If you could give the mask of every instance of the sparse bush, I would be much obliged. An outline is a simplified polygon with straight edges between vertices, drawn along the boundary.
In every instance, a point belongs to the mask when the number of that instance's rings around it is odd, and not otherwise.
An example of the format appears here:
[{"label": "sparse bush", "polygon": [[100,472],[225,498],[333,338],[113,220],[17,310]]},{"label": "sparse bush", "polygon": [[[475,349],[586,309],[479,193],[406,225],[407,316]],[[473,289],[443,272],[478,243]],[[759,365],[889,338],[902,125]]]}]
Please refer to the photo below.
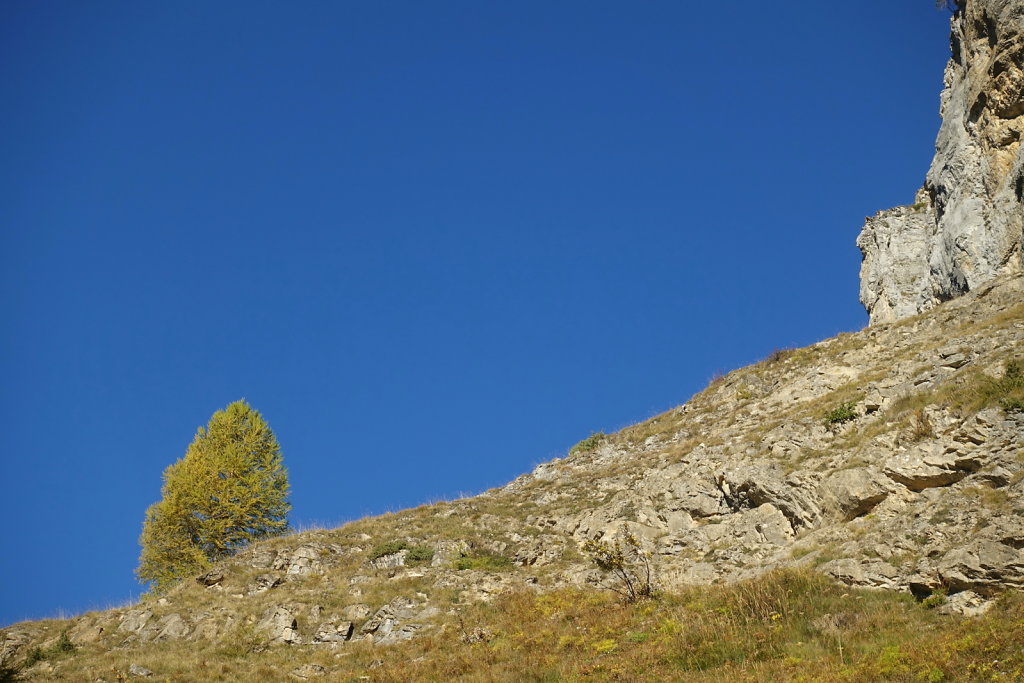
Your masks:
[{"label": "sparse bush", "polygon": [[921,604],[928,609],[933,609],[946,603],[947,599],[946,593],[943,589],[939,589],[923,600]]},{"label": "sparse bush", "polygon": [[635,535],[623,528],[621,538],[612,542],[589,540],[583,545],[583,550],[601,570],[612,577],[614,583],[605,587],[619,594],[628,604],[643,599],[653,598],[655,594],[650,555],[642,549]]},{"label": "sparse bush", "polygon": [[1000,395],[999,403],[1006,412],[1024,412],[1024,367],[1016,360],[1012,360],[1007,363],[1004,375],[1001,379],[995,382],[994,391]]},{"label": "sparse bush", "polygon": [[77,649],[73,642],[69,638],[67,628],[60,635],[57,641],[51,648],[51,649],[54,654],[61,654],[72,653]]},{"label": "sparse bush", "polygon": [[374,547],[370,554],[370,560],[374,560],[385,556],[394,554],[410,547],[406,541],[389,541]]},{"label": "sparse bush", "polygon": [[434,556],[434,549],[428,546],[411,546],[408,550],[405,558],[408,563],[417,564],[423,564],[431,562]]},{"label": "sparse bush", "polygon": [[843,403],[837,407],[827,412],[824,418],[824,422],[827,427],[851,421],[857,418],[856,403],[851,401]]},{"label": "sparse bush", "polygon": [[911,421],[910,432],[912,440],[919,441],[934,436],[934,429],[928,416],[923,409],[920,408],[913,411],[911,415]]},{"label": "sparse bush", "polygon": [[32,648],[27,652],[23,667],[27,669],[39,662],[44,660],[47,656],[43,649],[37,646]]},{"label": "sparse bush", "polygon": [[608,436],[603,432],[596,432],[582,440],[572,447],[569,452],[570,455],[592,451],[598,447]]},{"label": "sparse bush", "polygon": [[[64,655],[73,653],[78,649],[68,636],[68,632],[66,628],[60,635],[57,641],[45,649],[37,646],[30,649],[27,653],[21,668],[28,668],[43,660],[50,660],[58,658]],[[0,666],[0,683],[17,680],[18,671],[14,669],[5,669]],[[7,679],[3,676],[12,676]]]}]

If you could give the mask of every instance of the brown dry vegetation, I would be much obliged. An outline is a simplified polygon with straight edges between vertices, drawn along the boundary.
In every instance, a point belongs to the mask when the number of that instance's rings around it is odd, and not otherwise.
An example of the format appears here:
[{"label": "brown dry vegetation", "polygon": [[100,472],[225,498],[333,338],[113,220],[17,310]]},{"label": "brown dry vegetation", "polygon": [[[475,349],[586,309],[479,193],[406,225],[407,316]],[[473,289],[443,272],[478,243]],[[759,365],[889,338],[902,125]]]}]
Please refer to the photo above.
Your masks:
[{"label": "brown dry vegetation", "polygon": [[158,672],[160,681],[219,681],[284,680],[290,671],[307,662],[324,666],[329,681],[697,681],[940,681],[1020,680],[1024,675],[1024,596],[1007,592],[987,615],[972,619],[944,616],[907,596],[846,588],[808,571],[781,571],[731,586],[701,587],[625,605],[610,593],[591,591],[515,592],[466,609],[456,623],[407,643],[384,647],[352,642],[337,649],[297,646],[254,651],[255,640],[241,628],[229,645],[162,643],[131,651],[90,652],[87,648],[50,655],[58,670],[48,676],[54,680],[115,680],[136,663]]}]

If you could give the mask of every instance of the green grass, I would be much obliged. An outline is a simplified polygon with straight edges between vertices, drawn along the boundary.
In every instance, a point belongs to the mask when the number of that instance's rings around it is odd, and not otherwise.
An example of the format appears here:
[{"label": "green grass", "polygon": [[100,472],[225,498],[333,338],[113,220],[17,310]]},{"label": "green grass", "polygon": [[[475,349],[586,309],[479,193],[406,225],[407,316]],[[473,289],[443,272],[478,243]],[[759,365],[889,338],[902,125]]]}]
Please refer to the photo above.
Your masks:
[{"label": "green grass", "polygon": [[824,423],[828,426],[839,424],[854,420],[858,417],[855,407],[855,402],[845,402],[827,412],[824,417]]},{"label": "green grass", "polygon": [[592,451],[598,447],[603,442],[607,439],[607,435],[603,432],[596,432],[576,444],[568,451],[570,455]]}]

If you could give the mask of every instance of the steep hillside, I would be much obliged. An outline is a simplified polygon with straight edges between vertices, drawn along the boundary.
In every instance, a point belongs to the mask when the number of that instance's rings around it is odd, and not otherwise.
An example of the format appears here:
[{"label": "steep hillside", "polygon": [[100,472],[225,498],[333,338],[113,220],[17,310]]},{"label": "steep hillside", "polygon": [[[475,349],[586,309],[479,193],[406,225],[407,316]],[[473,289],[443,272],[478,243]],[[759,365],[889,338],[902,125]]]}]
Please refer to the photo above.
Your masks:
[{"label": "steep hillside", "polygon": [[[611,435],[592,435],[564,456],[485,494],[260,542],[203,575],[138,604],[67,619],[21,623],[0,631],[0,679],[92,681],[150,677],[176,681],[326,678],[330,680],[635,680],[639,677],[686,680],[1022,680],[1024,674],[1024,395],[1024,279],[1020,263],[1024,210],[1021,140],[1024,128],[1024,0],[968,0],[956,12],[937,155],[917,203],[870,218],[858,242],[864,253],[862,299],[871,314],[872,326],[800,349],[786,349],[716,380],[680,407]],[[623,603],[613,591],[629,579],[646,589],[648,567],[661,598]],[[597,562],[605,543],[626,544],[620,563]]]},{"label": "steep hillside", "polygon": [[[1024,279],[1001,280],[914,318],[836,337],[802,349],[778,351],[761,363],[732,372],[678,408],[607,437],[590,439],[574,452],[487,493],[261,543],[192,582],[134,606],[69,619],[15,625],[3,632],[2,663],[29,663],[25,677],[93,680],[130,661],[186,681],[195,662],[181,652],[201,651],[205,662],[233,661],[240,681],[286,645],[296,666],[326,648],[339,656],[356,643],[392,644],[419,636],[459,633],[474,605],[509,594],[603,585],[610,581],[580,549],[586,540],[614,538],[626,529],[651,553],[657,585],[667,590],[748,579],[782,567],[811,568],[848,585],[890,589],[923,598],[942,593],[946,612],[981,613],[1004,588],[1024,586],[1024,290]],[[61,643],[78,647],[73,656],[59,657]]]}]

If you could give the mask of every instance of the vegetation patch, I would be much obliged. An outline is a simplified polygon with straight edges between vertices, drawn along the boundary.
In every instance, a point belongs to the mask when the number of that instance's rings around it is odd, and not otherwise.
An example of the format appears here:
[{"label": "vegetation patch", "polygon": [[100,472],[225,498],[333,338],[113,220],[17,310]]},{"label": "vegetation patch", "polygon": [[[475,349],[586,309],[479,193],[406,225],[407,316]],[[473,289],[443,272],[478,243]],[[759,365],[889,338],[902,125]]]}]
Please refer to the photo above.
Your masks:
[{"label": "vegetation patch", "polygon": [[429,563],[434,557],[434,549],[429,546],[423,545],[413,545],[403,540],[393,540],[375,546],[370,553],[370,561],[374,560],[403,551],[407,551],[404,559],[407,564],[420,564]]},{"label": "vegetation patch", "polygon": [[651,561],[651,556],[642,549],[636,536],[624,529],[620,539],[610,542],[599,540],[588,540],[582,548],[595,564],[612,581],[604,586],[620,595],[625,602],[632,603],[642,599],[649,599],[655,597],[655,591]]},{"label": "vegetation patch", "polygon": [[824,417],[824,422],[826,426],[839,425],[854,420],[858,417],[855,402],[845,402],[827,412]]},{"label": "vegetation patch", "polygon": [[506,571],[514,566],[511,558],[494,553],[486,552],[480,552],[465,556],[455,559],[453,565],[454,570]]},{"label": "vegetation patch", "polygon": [[405,541],[393,540],[378,545],[373,548],[370,553],[370,560],[374,560],[400,552],[409,548],[409,544]]},{"label": "vegetation patch", "polygon": [[[47,648],[35,647],[29,650],[21,667],[26,669],[36,664],[41,661],[58,659],[67,655],[73,654],[77,649],[68,636],[67,629],[61,632],[57,641]],[[7,680],[17,680],[16,676],[17,672],[10,668],[6,675],[2,669],[0,669],[0,676],[7,675],[11,677],[6,679],[0,677],[0,682]]]},{"label": "vegetation patch", "polygon": [[1024,365],[1020,360],[1011,359],[1006,362],[1005,371],[1001,377],[994,378],[976,369],[965,373],[954,381],[949,383],[939,391],[935,397],[936,401],[944,403],[966,414],[970,414],[991,406],[998,406],[1010,413],[1024,412]]},{"label": "vegetation patch", "polygon": [[576,444],[570,449],[569,454],[574,455],[580,453],[589,452],[594,450],[603,442],[607,439],[607,435],[603,432],[596,432]]}]

